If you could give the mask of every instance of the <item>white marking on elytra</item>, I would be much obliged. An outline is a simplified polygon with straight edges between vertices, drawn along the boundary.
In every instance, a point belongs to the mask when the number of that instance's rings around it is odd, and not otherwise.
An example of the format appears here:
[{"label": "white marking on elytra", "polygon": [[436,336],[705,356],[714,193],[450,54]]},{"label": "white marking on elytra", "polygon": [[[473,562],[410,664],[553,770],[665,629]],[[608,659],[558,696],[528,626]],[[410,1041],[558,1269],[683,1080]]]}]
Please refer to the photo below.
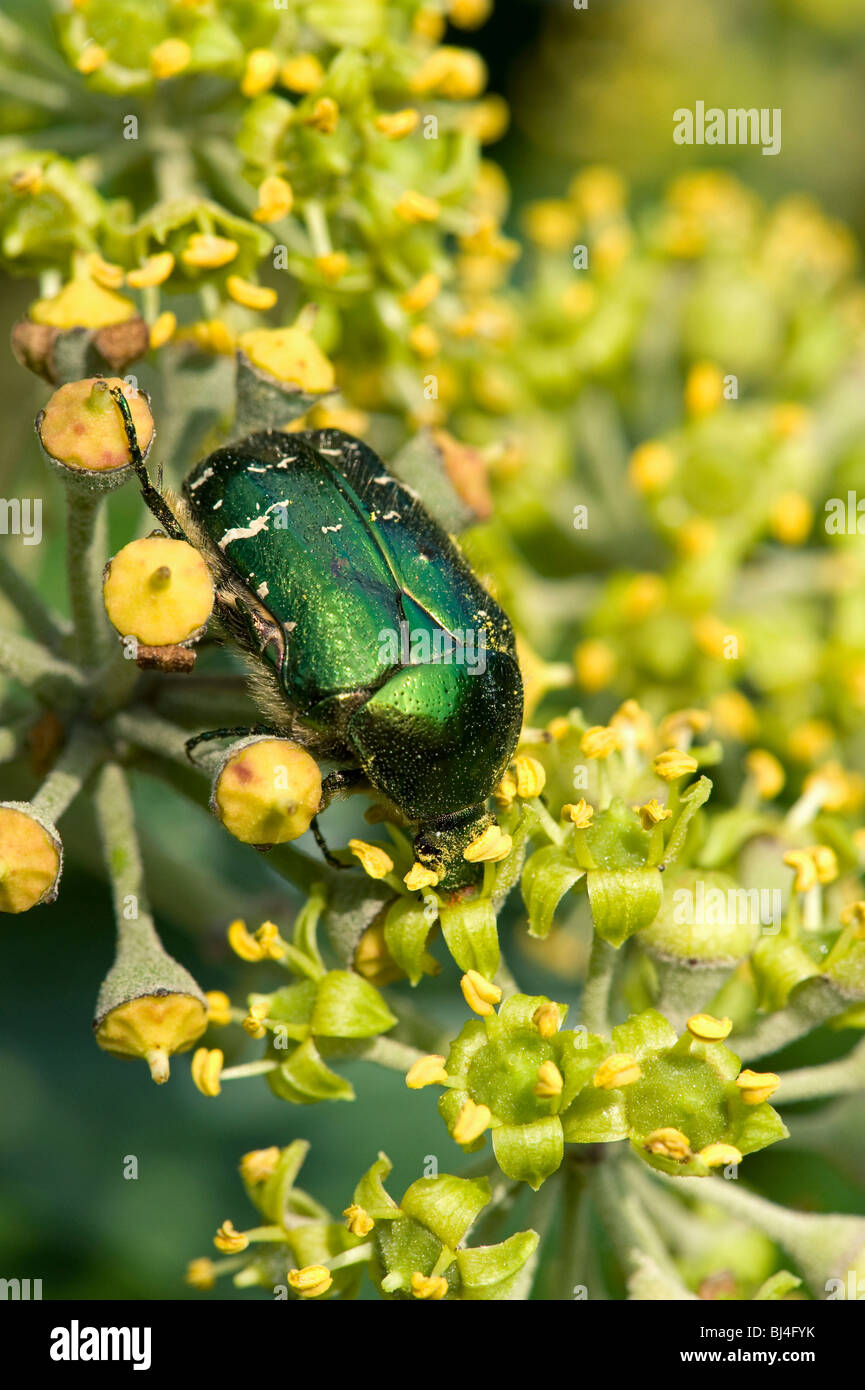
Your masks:
[{"label": "white marking on elytra", "polygon": [[342,451],[339,449],[331,449],[320,447],[318,452],[331,456],[339,457]]},{"label": "white marking on elytra", "polygon": [[229,529],[218,542],[218,547],[224,551],[228,545],[237,540],[251,538],[268,528],[269,515],[277,508],[287,506],[288,500],[281,500],[270,505],[262,515],[252,519],[247,527],[238,527]]},{"label": "white marking on elytra", "polygon": [[269,593],[269,587],[266,582],[262,582],[255,591],[262,600],[267,597]]},{"label": "white marking on elytra", "polygon": [[213,505],[212,510],[215,511],[221,508],[223,504],[223,498],[219,498]]},{"label": "white marking on elytra", "polygon": [[322,534],[325,534],[329,532],[339,532],[342,528],[342,523],[332,526],[322,526],[321,529]]},{"label": "white marking on elytra", "polygon": [[401,519],[400,512],[393,510],[383,515],[382,519],[385,521],[395,521],[399,522]]},{"label": "white marking on elytra", "polygon": [[189,490],[194,491],[206,482],[209,478],[213,476],[213,468],[208,466],[196,480],[189,485]]}]

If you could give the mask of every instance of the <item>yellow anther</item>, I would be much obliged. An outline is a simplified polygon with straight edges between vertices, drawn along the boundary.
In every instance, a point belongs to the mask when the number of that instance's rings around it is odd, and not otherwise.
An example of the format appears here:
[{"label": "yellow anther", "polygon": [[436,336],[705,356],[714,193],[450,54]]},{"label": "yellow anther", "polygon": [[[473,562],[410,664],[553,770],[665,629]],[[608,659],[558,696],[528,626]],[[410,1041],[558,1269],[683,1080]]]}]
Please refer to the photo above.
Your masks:
[{"label": "yellow anther", "polygon": [[760,796],[767,800],[773,800],[784,787],[785,777],[783,766],[777,758],[767,750],[757,748],[748,752],[745,758],[745,766],[748,774],[754,783]]},{"label": "yellow anther", "polygon": [[124,281],[124,272],[122,266],[106,261],[97,253],[93,253],[87,257],[87,270],[92,280],[107,289],[117,289],[121,287]]},{"label": "yellow anther", "polygon": [[840,916],[843,925],[854,925],[854,934],[857,939],[865,939],[865,900],[858,900],[842,908]]},{"label": "yellow anther", "polygon": [[818,881],[816,868],[812,852],[807,849],[794,849],[785,853],[783,862],[795,870],[794,889],[798,892],[807,892],[816,885]]},{"label": "yellow anther", "polygon": [[674,1127],[665,1127],[654,1131],[647,1135],[644,1141],[644,1146],[650,1153],[667,1157],[678,1162],[686,1161],[691,1155],[690,1141],[684,1133]]},{"label": "yellow anther", "polygon": [[731,1144],[717,1142],[708,1145],[698,1152],[698,1156],[707,1167],[716,1167],[739,1164],[744,1160],[741,1151]]},{"label": "yellow anther", "polygon": [[685,392],[685,403],[687,411],[693,415],[705,415],[715,410],[722,403],[724,390],[724,376],[720,369],[713,363],[698,363],[691,368],[686,379]]},{"label": "yellow anther", "polygon": [[678,741],[689,742],[694,736],[704,734],[712,722],[712,715],[706,710],[698,708],[685,708],[672,712],[663,719],[660,728],[661,740],[674,743]]},{"label": "yellow anther", "polygon": [[863,799],[863,780],[861,774],[847,772],[839,762],[833,761],[824,764],[814,770],[803,782],[803,793],[818,802],[821,807],[831,811],[850,811],[858,809]]},{"label": "yellow anther", "polygon": [[425,95],[432,93],[456,100],[471,100],[482,92],[486,84],[486,67],[479,55],[469,50],[444,46],[436,49],[426,60],[412,78],[409,85],[414,92]]},{"label": "yellow anther", "polygon": [[308,1298],[316,1297],[324,1293],[331,1287],[333,1280],[329,1271],[324,1265],[310,1265],[300,1269],[293,1269],[288,1272],[288,1283],[291,1288],[302,1297]]},{"label": "yellow anther", "polygon": [[381,845],[369,843],[359,839],[351,839],[347,846],[359,861],[365,873],[373,879],[383,879],[394,870],[393,860]]},{"label": "yellow anther", "polygon": [[261,948],[263,957],[278,960],[283,959],[286,953],[287,947],[279,932],[279,928],[272,921],[266,921],[255,933],[254,938]]},{"label": "yellow anther", "polygon": [[291,185],[284,179],[276,175],[265,178],[258,188],[258,205],[252,214],[254,220],[264,223],[269,223],[281,220],[291,212],[294,200]]},{"label": "yellow anther", "polygon": [[512,805],[516,798],[517,794],[517,784],[515,778],[509,770],[504,775],[494,792],[497,801],[506,808]]},{"label": "yellow anther", "polygon": [[407,888],[411,891],[420,890],[427,887],[434,887],[439,881],[440,873],[416,861],[403,880]]},{"label": "yellow anther", "polygon": [[324,78],[324,69],[318,58],[312,53],[298,53],[283,62],[279,75],[281,84],[293,92],[307,94],[317,90]]},{"label": "yellow anther", "polygon": [[262,945],[248,931],[245,923],[241,919],[237,919],[230,924],[227,933],[228,942],[234,952],[242,959],[249,962],[257,962],[264,959],[265,953]]},{"label": "yellow anther", "polygon": [[687,1020],[687,1029],[693,1038],[703,1043],[715,1043],[724,1041],[729,1035],[734,1025],[729,1017],[719,1018],[706,1013],[699,1013],[694,1015]]},{"label": "yellow anther", "polygon": [[229,996],[222,991],[207,991],[206,996],[208,1009],[207,1016],[208,1024],[214,1026],[224,1026],[231,1022],[231,1005]]},{"label": "yellow anther", "polygon": [[401,307],[408,312],[418,312],[429,306],[441,291],[441,281],[439,276],[432,272],[428,272],[419,279],[407,290],[401,295],[400,300]]},{"label": "yellow anther", "polygon": [[518,755],[514,761],[514,770],[518,796],[523,799],[533,799],[539,796],[544,788],[546,780],[546,773],[542,764],[536,759],[527,755]]},{"label": "yellow anther", "polygon": [[642,1070],[639,1062],[630,1054],[617,1054],[612,1055],[600,1064],[594,1075],[593,1082],[595,1087],[609,1090],[620,1088],[638,1081],[642,1075]]},{"label": "yellow anther", "polygon": [[774,537],[783,544],[797,547],[806,541],[812,528],[814,517],[814,510],[810,501],[804,494],[794,491],[788,491],[778,496],[772,504],[769,514],[769,530]]},{"label": "yellow anther", "polygon": [[561,1019],[559,1008],[556,1004],[549,1001],[537,1007],[532,1016],[532,1022],[542,1037],[548,1039],[554,1036],[559,1030]]},{"label": "yellow anther", "polygon": [[182,259],[186,265],[199,269],[216,269],[228,264],[237,256],[239,249],[238,243],[232,239],[212,234],[196,233],[191,235],[182,253]]},{"label": "yellow anther", "polygon": [[623,745],[645,750],[651,746],[654,738],[654,725],[650,717],[634,699],[629,699],[622,704],[609,721],[610,726],[620,733]]},{"label": "yellow anther", "polygon": [[486,862],[498,862],[506,858],[511,851],[512,845],[512,839],[510,835],[505,834],[497,824],[489,825],[475,840],[470,843],[463,853],[464,859],[471,863]]},{"label": "yellow anther", "polygon": [[591,166],[582,170],[572,181],[568,190],[569,197],[577,204],[586,217],[595,219],[621,212],[625,206],[627,190],[623,178],[614,170],[605,166]]},{"label": "yellow anther", "polygon": [[259,48],[251,51],[247,56],[243,77],[241,83],[241,93],[248,98],[254,98],[269,90],[275,82],[280,70],[279,60],[276,55],[266,48]]},{"label": "yellow anther", "polygon": [[324,97],[316,102],[310,115],[306,117],[304,123],[320,133],[328,135],[333,134],[337,128],[339,119],[339,106],[331,97]]},{"label": "yellow anther", "polygon": [[272,288],[256,284],[236,275],[227,277],[226,285],[227,291],[232,299],[243,306],[255,310],[263,311],[271,308],[276,304],[278,297],[277,291]]},{"label": "yellow anther", "polygon": [[757,1073],[750,1069],[742,1071],[736,1079],[736,1084],[745,1103],[751,1105],[757,1105],[769,1100],[780,1084],[780,1079],[778,1075],[770,1072],[764,1073]]},{"label": "yellow anther", "polygon": [[421,1058],[412,1065],[406,1075],[406,1084],[409,1089],[421,1089],[429,1085],[445,1083],[448,1079],[444,1056],[433,1054]]},{"label": "yellow anther", "polygon": [[159,80],[165,80],[173,77],[184,71],[189,64],[191,57],[190,45],[181,39],[169,38],[160,43],[150,53],[150,66],[152,74]]},{"label": "yellow anther", "polygon": [[715,696],[711,704],[711,717],[720,734],[746,741],[754,737],[758,727],[758,721],[753,705],[740,691],[732,689]]},{"label": "yellow anther", "polygon": [[675,454],[668,446],[658,441],[648,441],[638,446],[632,454],[629,463],[628,474],[629,480],[634,489],[642,493],[650,493],[662,490],[672,479],[676,471],[677,463]]},{"label": "yellow anther", "polygon": [[572,203],[564,199],[548,198],[529,203],[525,209],[523,219],[527,236],[534,244],[548,251],[563,252],[572,245],[579,231],[579,216]]},{"label": "yellow anther", "polygon": [[249,1239],[247,1235],[237,1231],[230,1220],[225,1220],[219,1228],[214,1239],[214,1244],[222,1253],[229,1254],[239,1253],[248,1247]]},{"label": "yellow anther", "polygon": [[567,736],[573,727],[570,720],[567,716],[557,716],[550,720],[545,729],[553,739],[557,741]]},{"label": "yellow anther", "polygon": [[492,1117],[491,1112],[485,1104],[477,1104],[470,1098],[466,1098],[453,1129],[453,1139],[460,1144],[471,1144],[487,1129],[491,1122]]},{"label": "yellow anther", "polygon": [[584,798],[580,798],[578,802],[573,804],[569,803],[564,805],[561,810],[561,817],[570,820],[578,830],[587,829],[592,823],[595,809]]},{"label": "yellow anther", "polygon": [[172,274],[175,264],[175,256],[169,251],[155,253],[150,256],[137,268],[128,272],[126,278],[128,284],[133,288],[140,289],[155,287],[165,282]]},{"label": "yellow anther", "polygon": [[448,1290],[447,1280],[442,1276],[425,1276],[417,1271],[412,1274],[411,1285],[412,1293],[415,1298],[433,1301],[439,1301],[445,1298]]},{"label": "yellow anther", "polygon": [[431,325],[424,323],[414,325],[408,336],[409,345],[414,353],[421,358],[428,359],[436,357],[441,352],[441,340],[438,334]]},{"label": "yellow anther", "polygon": [[156,319],[151,326],[149,332],[149,345],[152,350],[157,350],[166,344],[174,335],[177,325],[176,315],[169,311],[163,311]]},{"label": "yellow anther", "polygon": [[838,863],[836,854],[830,847],[823,845],[816,845],[812,851],[817,879],[820,884],[827,884],[834,881],[838,876]]},{"label": "yellow anther", "polygon": [[474,1012],[481,1016],[491,1015],[502,997],[502,990],[478,972],[472,969],[467,972],[461,977],[460,985],[465,1001]]},{"label": "yellow anther", "polygon": [[491,15],[493,8],[493,0],[449,0],[448,17],[454,26],[464,29],[475,29],[484,24]]},{"label": "yellow anther", "polygon": [[628,583],[622,594],[622,609],[626,617],[634,621],[638,621],[656,612],[663,606],[666,593],[666,584],[661,576],[651,572],[635,575]]},{"label": "yellow anther", "polygon": [[697,770],[698,764],[694,757],[676,748],[670,748],[659,754],[654,758],[652,766],[655,774],[665,781],[672,782]]},{"label": "yellow anther", "polygon": [[248,1152],[242,1156],[239,1167],[241,1175],[246,1182],[252,1185],[266,1181],[276,1171],[280,1158],[280,1149],[275,1145],[267,1148]]},{"label": "yellow anther", "polygon": [[418,36],[437,43],[444,33],[446,26],[446,18],[439,10],[435,10],[422,8],[415,13],[412,23],[412,32]]},{"label": "yellow anther", "polygon": [[13,193],[20,196],[28,194],[35,195],[41,191],[43,184],[43,173],[39,165],[30,165],[17,170],[8,178],[8,186]]},{"label": "yellow anther", "polygon": [[400,195],[394,206],[394,212],[402,220],[411,224],[436,221],[440,212],[440,206],[437,200],[414,190],[407,190]]},{"label": "yellow anther", "polygon": [[220,1079],[224,1061],[224,1055],[220,1049],[209,1049],[202,1047],[194,1053],[191,1065],[191,1072],[193,1081],[199,1091],[207,1097],[216,1097],[221,1091]]},{"label": "yellow anther", "polygon": [[105,48],[92,41],[88,41],[75,63],[76,69],[83,75],[90,75],[100,69],[108,60],[108,54]]},{"label": "yellow anther", "polygon": [[[728,624],[713,614],[706,613],[697,618],[693,624],[694,637],[701,651],[706,655],[717,660],[726,659],[727,654],[731,649],[728,644],[732,638],[735,642],[737,650],[741,649],[743,639],[741,633],[731,631]],[[711,529],[711,536],[707,533],[708,542],[704,547],[701,541],[699,548],[690,551],[691,554],[705,553],[714,545],[715,529],[710,522],[705,524]]]},{"label": "yellow anther", "polygon": [[362,1206],[353,1203],[342,1212],[346,1220],[346,1226],[350,1233],[357,1237],[363,1238],[371,1232],[375,1224],[373,1219]]},{"label": "yellow anther", "polygon": [[350,266],[349,258],[346,253],[339,251],[332,251],[316,257],[315,262],[316,267],[325,279],[330,283],[337,283],[347,272]]},{"label": "yellow anther", "polygon": [[591,759],[605,759],[622,746],[622,739],[619,731],[608,726],[593,726],[586,730],[582,737],[580,747],[585,756]]},{"label": "yellow anther", "polygon": [[252,1038],[259,1039],[265,1036],[267,1031],[263,1025],[262,1020],[267,1017],[269,1001],[260,1001],[250,1006],[248,1014],[242,1021],[242,1025],[247,1034]]},{"label": "yellow anther", "polygon": [[555,1063],[551,1060],[547,1060],[539,1066],[537,1074],[537,1081],[533,1089],[535,1095],[543,1099],[551,1099],[561,1094],[564,1086],[564,1078]]},{"label": "yellow anther", "polygon": [[607,643],[598,639],[591,639],[579,644],[574,651],[574,665],[578,681],[582,688],[590,692],[596,692],[604,689],[609,685],[615,674],[617,663],[615,652]]},{"label": "yellow anther", "polygon": [[216,1265],[208,1257],[200,1257],[189,1262],[186,1269],[185,1282],[192,1287],[202,1291],[213,1289],[215,1283]]},{"label": "yellow anther", "polygon": [[641,806],[635,808],[640,818],[643,830],[649,831],[657,824],[672,817],[672,810],[661,805],[656,798],[652,798],[650,801]]},{"label": "yellow anther", "polygon": [[412,108],[405,108],[399,111],[391,113],[383,113],[376,117],[374,124],[377,131],[389,139],[398,139],[406,137],[416,129],[419,121],[419,112]]}]

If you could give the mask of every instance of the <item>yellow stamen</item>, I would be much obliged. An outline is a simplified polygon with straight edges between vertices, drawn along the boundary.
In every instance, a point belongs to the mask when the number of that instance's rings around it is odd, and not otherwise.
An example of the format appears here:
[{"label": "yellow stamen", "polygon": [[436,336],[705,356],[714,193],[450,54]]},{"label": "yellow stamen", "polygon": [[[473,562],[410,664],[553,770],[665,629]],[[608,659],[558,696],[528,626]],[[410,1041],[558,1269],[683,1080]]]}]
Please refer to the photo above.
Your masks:
[{"label": "yellow stamen", "polygon": [[231,1005],[229,996],[222,991],[207,991],[206,998],[208,1007],[207,1020],[210,1026],[225,1026],[231,1022]]},{"label": "yellow stamen", "polygon": [[641,806],[635,808],[640,817],[642,828],[647,831],[651,830],[653,826],[672,817],[672,810],[667,807],[661,806],[656,798],[652,798],[650,801]]},{"label": "yellow stamen", "polygon": [[267,1015],[269,1005],[267,1000],[250,1006],[248,1015],[242,1020],[242,1025],[247,1034],[252,1038],[259,1039],[265,1036],[267,1031],[261,1022]]},{"label": "yellow stamen", "polygon": [[657,776],[668,782],[674,781],[684,776],[694,773],[698,767],[697,761],[690,755],[675,748],[670,748],[659,754],[653,760],[653,770]]},{"label": "yellow stamen", "polygon": [[262,960],[265,954],[262,946],[248,931],[245,923],[241,919],[237,919],[230,924],[227,933],[228,942],[234,952],[242,959],[249,962],[256,962]]},{"label": "yellow stamen", "polygon": [[471,863],[486,862],[499,862],[508,856],[512,847],[512,837],[502,832],[497,823],[489,826],[474,840],[470,843],[463,853],[464,859]]},{"label": "yellow stamen", "polygon": [[201,1257],[190,1261],[186,1268],[185,1282],[192,1287],[204,1291],[212,1289],[215,1283],[216,1266],[211,1260],[205,1257]]},{"label": "yellow stamen", "polygon": [[672,479],[677,467],[676,456],[668,446],[658,441],[647,441],[639,446],[632,454],[629,462],[628,475],[630,483],[635,490],[642,493],[650,493],[662,490]]},{"label": "yellow stamen", "polygon": [[690,1141],[686,1135],[676,1128],[668,1127],[658,1129],[647,1135],[644,1141],[644,1147],[651,1153],[664,1156],[679,1162],[686,1161],[691,1155]]},{"label": "yellow stamen", "polygon": [[469,50],[444,46],[438,48],[430,55],[411,79],[409,85],[414,92],[426,95],[434,92],[438,95],[456,100],[471,100],[482,92],[486,83],[486,67],[479,55]]},{"label": "yellow stamen", "polygon": [[431,1054],[420,1059],[413,1064],[406,1075],[406,1086],[411,1089],[421,1089],[429,1085],[445,1083],[448,1079],[448,1075],[445,1069],[445,1059],[442,1055]]},{"label": "yellow stamen", "polygon": [[709,1145],[700,1150],[698,1156],[706,1166],[711,1167],[726,1166],[730,1164],[739,1165],[743,1160],[743,1155],[734,1145],[717,1142]]},{"label": "yellow stamen", "polygon": [[615,674],[617,663],[616,654],[608,644],[598,639],[591,639],[579,644],[574,651],[574,662],[577,678],[582,688],[590,692],[601,691],[609,685]]},{"label": "yellow stamen", "polygon": [[592,726],[583,733],[580,746],[582,752],[590,759],[606,759],[615,751],[621,748],[621,735],[617,730],[607,726]]},{"label": "yellow stamen", "polygon": [[352,853],[356,856],[365,872],[370,877],[374,879],[383,879],[394,870],[394,863],[388,853],[379,845],[369,843],[359,839],[350,839],[348,846]]},{"label": "yellow stamen", "polygon": [[257,1184],[265,1181],[273,1174],[277,1167],[280,1159],[280,1149],[275,1145],[267,1148],[248,1152],[241,1159],[239,1167],[241,1175],[248,1184]]},{"label": "yellow stamen", "polygon": [[751,1105],[757,1105],[769,1100],[780,1084],[780,1077],[774,1073],[757,1073],[750,1069],[742,1071],[736,1079],[736,1084],[739,1088],[744,1103]]},{"label": "yellow stamen", "polygon": [[760,796],[767,800],[773,800],[784,787],[785,777],[783,766],[777,758],[767,750],[757,748],[748,752],[745,758],[745,766],[748,774],[754,783]]},{"label": "yellow stamen", "polygon": [[93,41],[89,41],[75,63],[76,69],[83,75],[90,75],[100,69],[108,60],[108,53],[103,47]]},{"label": "yellow stamen", "polygon": [[127,282],[132,288],[141,289],[155,287],[165,282],[171,275],[175,265],[175,257],[169,250],[151,255],[136,269],[129,271],[126,276]]},{"label": "yellow stamen", "polygon": [[249,1239],[247,1235],[237,1231],[230,1220],[225,1220],[220,1227],[214,1239],[214,1244],[222,1253],[229,1254],[239,1253],[247,1248],[249,1244]]},{"label": "yellow stamen", "polygon": [[166,344],[173,336],[177,327],[177,320],[175,314],[169,311],[164,311],[159,315],[151,326],[149,332],[149,345],[152,350],[157,350]]},{"label": "yellow stamen", "polygon": [[496,800],[506,808],[512,805],[516,798],[517,794],[517,786],[515,778],[510,772],[506,772],[501,781],[495,789],[494,793]]},{"label": "yellow stamen", "polygon": [[636,1058],[629,1054],[613,1054],[602,1063],[595,1072],[593,1083],[595,1087],[609,1090],[620,1088],[638,1081],[642,1075],[641,1067]]},{"label": "yellow stamen", "polygon": [[291,212],[294,200],[291,185],[284,179],[275,175],[264,179],[258,189],[258,206],[252,214],[254,220],[264,223],[280,221]]},{"label": "yellow stamen", "polygon": [[198,233],[191,235],[182,253],[182,259],[186,265],[200,269],[217,269],[231,262],[237,256],[239,249],[238,243],[232,239],[210,234]]},{"label": "yellow stamen", "polygon": [[344,277],[350,266],[349,257],[343,252],[337,250],[315,257],[316,267],[328,282],[335,283]]},{"label": "yellow stamen", "polygon": [[419,112],[412,108],[406,108],[397,112],[391,113],[383,113],[376,117],[374,124],[377,131],[389,139],[401,139],[412,133],[417,127],[419,120]]},{"label": "yellow stamen", "polygon": [[226,287],[231,298],[236,302],[248,308],[261,311],[270,309],[276,304],[278,297],[277,291],[272,288],[256,284],[236,275],[227,277]]},{"label": "yellow stamen", "polygon": [[87,256],[87,270],[92,280],[107,289],[117,289],[121,287],[124,281],[124,272],[122,266],[105,261],[97,252]]},{"label": "yellow stamen", "polygon": [[291,91],[306,94],[313,92],[320,86],[324,78],[324,70],[320,61],[313,53],[301,53],[292,56],[283,63],[279,74],[281,84]]},{"label": "yellow stamen", "polygon": [[581,798],[576,804],[565,804],[561,811],[561,817],[568,819],[574,824],[577,829],[586,829],[592,824],[595,808],[586,802],[585,798]]},{"label": "yellow stamen", "polygon": [[290,1287],[302,1297],[309,1298],[317,1297],[325,1292],[331,1287],[333,1280],[329,1271],[324,1265],[309,1265],[299,1270],[294,1268],[288,1272],[288,1282]]},{"label": "yellow stamen", "polygon": [[208,1049],[203,1047],[196,1050],[193,1056],[191,1067],[192,1079],[198,1090],[207,1097],[216,1097],[221,1091],[220,1079],[224,1061],[224,1055],[220,1049]]},{"label": "yellow stamen", "polygon": [[467,1098],[459,1114],[452,1133],[455,1141],[460,1144],[471,1144],[487,1129],[491,1122],[492,1116],[488,1107],[483,1104],[476,1104],[471,1098]]},{"label": "yellow stamen", "polygon": [[462,993],[467,1004],[474,1012],[481,1016],[491,1015],[502,997],[502,990],[479,973],[472,969],[463,975],[460,982]]},{"label": "yellow stamen", "polygon": [[401,194],[394,206],[394,212],[402,220],[408,223],[432,222],[438,218],[440,211],[438,200],[413,190],[407,190]]},{"label": "yellow stamen", "polygon": [[339,106],[331,97],[322,97],[315,105],[310,115],[306,117],[304,123],[320,133],[329,135],[334,133],[337,127],[339,119]]},{"label": "yellow stamen", "polygon": [[546,773],[542,764],[536,759],[527,755],[518,755],[514,761],[514,770],[518,796],[523,799],[533,799],[539,796],[544,788],[546,780]]},{"label": "yellow stamen", "polygon": [[439,882],[439,873],[416,861],[403,880],[407,888],[411,891],[416,891],[428,887],[434,887]]},{"label": "yellow stamen", "polygon": [[650,717],[641,707],[636,700],[629,699],[622,704],[609,721],[611,727],[619,731],[624,746],[632,746],[639,749],[646,750],[652,745],[654,737],[654,726]]},{"label": "yellow stamen", "polygon": [[248,98],[253,98],[269,90],[274,84],[280,69],[279,60],[276,55],[265,47],[251,50],[247,57],[241,85],[241,93]]},{"label": "yellow stamen", "polygon": [[734,1025],[729,1017],[719,1018],[706,1013],[698,1013],[689,1018],[686,1026],[692,1037],[699,1041],[706,1043],[715,1043],[724,1041],[729,1035]]},{"label": "yellow stamen", "polygon": [[357,1204],[353,1203],[342,1212],[346,1220],[346,1225],[349,1232],[357,1237],[363,1238],[371,1232],[374,1226],[374,1220],[364,1208]]},{"label": "yellow stamen", "polygon": [[535,1095],[543,1099],[551,1099],[561,1094],[564,1086],[564,1079],[558,1068],[552,1060],[547,1060],[539,1066],[537,1074],[537,1082],[533,1089]]},{"label": "yellow stamen", "polygon": [[272,921],[266,921],[255,934],[254,939],[261,948],[263,958],[278,960],[284,959],[287,949],[287,945],[280,935],[279,928]]},{"label": "yellow stamen", "polygon": [[150,53],[150,65],[151,71],[157,80],[164,80],[172,78],[182,72],[189,64],[191,57],[190,45],[181,39],[169,38],[160,43]]},{"label": "yellow stamen", "polygon": [[801,493],[794,491],[789,491],[778,496],[772,504],[769,515],[769,528],[772,535],[783,544],[790,546],[798,546],[806,541],[813,525],[814,509],[809,499]]},{"label": "yellow stamen", "polygon": [[690,414],[698,416],[710,413],[720,405],[723,399],[724,383],[723,372],[713,363],[698,363],[691,368],[688,374],[685,387],[685,406]]},{"label": "yellow stamen", "polygon": [[548,1039],[554,1036],[559,1030],[561,1019],[559,1008],[555,1003],[549,1001],[537,1007],[532,1017],[532,1022],[542,1037]]},{"label": "yellow stamen", "polygon": [[447,1280],[442,1276],[425,1276],[417,1271],[412,1274],[411,1283],[412,1293],[415,1298],[433,1301],[439,1301],[445,1298],[448,1290]]},{"label": "yellow stamen", "polygon": [[411,329],[408,339],[411,348],[420,358],[429,359],[436,357],[441,350],[441,341],[439,336],[429,324],[422,323],[416,325]]}]

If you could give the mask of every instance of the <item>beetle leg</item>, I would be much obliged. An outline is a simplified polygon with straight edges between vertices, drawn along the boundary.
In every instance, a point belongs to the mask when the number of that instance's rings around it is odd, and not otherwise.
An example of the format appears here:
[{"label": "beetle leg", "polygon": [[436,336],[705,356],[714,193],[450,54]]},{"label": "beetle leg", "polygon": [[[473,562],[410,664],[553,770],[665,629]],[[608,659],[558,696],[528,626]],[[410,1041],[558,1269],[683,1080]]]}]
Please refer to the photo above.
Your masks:
[{"label": "beetle leg", "polygon": [[322,783],[322,797],[318,812],[325,810],[332,800],[341,793],[348,793],[358,789],[363,785],[368,785],[368,779],[365,773],[359,769],[345,769],[333,771],[326,776]]},{"label": "beetle leg", "polygon": [[318,822],[317,816],[312,819],[310,824],[310,828],[318,846],[326,862],[332,867],[338,869],[345,869],[354,867],[354,865],[340,861],[330,850],[321,832]]},{"label": "beetle leg", "polygon": [[130,459],[139,481],[143,500],[170,538],[189,542],[188,538],[161,493],[152,483],[138,442],[137,435],[127,400],[119,388],[110,388],[110,392],[121,414],[130,452]]},{"label": "beetle leg", "polygon": [[281,737],[280,732],[267,725],[258,724],[251,726],[243,726],[227,727],[203,732],[189,739],[185,743],[186,754],[190,761],[194,763],[193,751],[199,744],[225,738],[234,738],[246,736],[265,735],[271,735],[275,737]]}]

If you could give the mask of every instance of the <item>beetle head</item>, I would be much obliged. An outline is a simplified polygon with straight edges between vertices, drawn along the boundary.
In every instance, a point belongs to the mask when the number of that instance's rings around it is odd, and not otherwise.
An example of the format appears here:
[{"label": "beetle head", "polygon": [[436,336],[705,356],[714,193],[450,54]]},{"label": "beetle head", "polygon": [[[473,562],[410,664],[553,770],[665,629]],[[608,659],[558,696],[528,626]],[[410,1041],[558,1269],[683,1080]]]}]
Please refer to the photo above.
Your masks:
[{"label": "beetle head", "polygon": [[475,884],[483,877],[483,865],[466,861],[464,851],[494,820],[482,804],[422,825],[412,845],[416,861],[440,874],[438,887],[451,890]]}]

